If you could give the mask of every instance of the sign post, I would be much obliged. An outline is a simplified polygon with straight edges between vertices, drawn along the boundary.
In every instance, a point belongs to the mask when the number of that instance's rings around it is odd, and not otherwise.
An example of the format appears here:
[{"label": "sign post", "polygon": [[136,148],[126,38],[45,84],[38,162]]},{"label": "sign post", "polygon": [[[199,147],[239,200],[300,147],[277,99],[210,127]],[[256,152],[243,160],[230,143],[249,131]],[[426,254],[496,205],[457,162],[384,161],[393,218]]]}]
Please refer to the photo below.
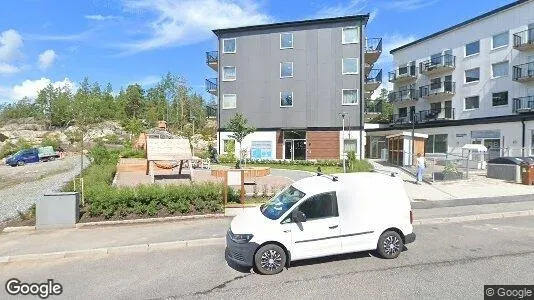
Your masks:
[{"label": "sign post", "polygon": [[244,170],[240,169],[242,170],[227,170],[226,173],[225,179],[224,190],[225,206],[227,202],[228,187],[231,186],[240,186],[240,203],[244,206],[245,191],[244,190]]}]

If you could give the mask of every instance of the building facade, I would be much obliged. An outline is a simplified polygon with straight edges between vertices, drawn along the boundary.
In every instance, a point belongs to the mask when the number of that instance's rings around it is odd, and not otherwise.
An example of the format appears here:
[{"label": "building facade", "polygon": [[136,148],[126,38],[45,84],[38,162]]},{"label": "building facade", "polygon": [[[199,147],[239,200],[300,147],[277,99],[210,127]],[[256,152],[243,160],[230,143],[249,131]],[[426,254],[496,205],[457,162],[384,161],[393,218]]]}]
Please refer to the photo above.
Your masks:
[{"label": "building facade", "polygon": [[[230,119],[237,113],[242,113],[257,131],[245,137],[242,147],[247,151],[247,157],[254,159],[286,159],[295,160],[318,159],[339,159],[342,149],[360,152],[362,131],[361,116],[365,115],[362,103],[381,83],[382,70],[374,70],[373,66],[381,52],[381,39],[365,39],[365,29],[369,15],[358,15],[345,17],[291,22],[213,30],[218,39],[218,51],[207,52],[207,63],[218,74],[217,78],[206,79],[206,90],[218,97],[217,117],[218,121],[217,147],[220,154],[226,153],[231,145],[235,145],[236,157],[239,146],[230,138],[231,134],[226,127]],[[345,127],[345,137],[341,136]]]},{"label": "building facade", "polygon": [[370,156],[376,156],[384,147],[386,142],[384,137],[392,133],[413,128],[415,133],[429,134],[425,149],[426,154],[462,154],[461,146],[472,143],[480,143],[489,148],[489,157],[514,155],[521,156],[534,155],[534,115],[530,113],[534,110],[534,0],[515,2],[390,51],[394,58],[395,69],[388,73],[388,79],[395,86],[388,99],[394,106],[393,123],[388,126],[369,131]]}]

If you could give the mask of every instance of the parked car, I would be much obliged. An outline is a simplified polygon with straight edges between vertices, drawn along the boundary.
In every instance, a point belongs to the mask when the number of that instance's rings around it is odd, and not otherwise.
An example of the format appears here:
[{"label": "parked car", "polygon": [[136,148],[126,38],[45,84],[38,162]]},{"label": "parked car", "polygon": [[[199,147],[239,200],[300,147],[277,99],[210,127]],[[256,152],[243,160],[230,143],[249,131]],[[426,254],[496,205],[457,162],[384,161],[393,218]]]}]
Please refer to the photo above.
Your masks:
[{"label": "parked car", "polygon": [[413,217],[410,200],[406,192],[401,178],[374,172],[338,174],[331,176],[319,174],[295,182],[274,196],[270,201],[255,209],[245,211],[233,219],[226,236],[225,256],[228,261],[246,267],[254,267],[257,272],[269,275],[278,273],[292,262],[305,259],[363,251],[376,250],[381,257],[388,259],[396,258],[403,251],[404,245],[415,241],[412,223]]},{"label": "parked car", "polygon": [[16,166],[20,166],[24,165],[28,163],[35,163],[41,161],[47,161],[54,160],[60,157],[59,152],[55,151],[52,146],[43,147],[26,149],[21,150],[10,156],[6,160],[6,164],[7,164],[13,167]]}]

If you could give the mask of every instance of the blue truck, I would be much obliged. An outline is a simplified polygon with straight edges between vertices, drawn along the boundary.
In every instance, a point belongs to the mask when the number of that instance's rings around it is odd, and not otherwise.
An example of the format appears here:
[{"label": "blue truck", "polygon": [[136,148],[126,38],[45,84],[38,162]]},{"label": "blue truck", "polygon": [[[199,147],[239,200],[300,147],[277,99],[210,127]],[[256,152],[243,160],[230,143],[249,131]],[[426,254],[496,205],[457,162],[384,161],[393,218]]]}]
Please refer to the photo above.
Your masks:
[{"label": "blue truck", "polygon": [[59,153],[53,149],[50,145],[46,147],[32,148],[20,150],[6,159],[6,164],[13,167],[18,166],[22,166],[28,163],[34,163],[42,161],[51,161],[56,159],[60,157]]}]

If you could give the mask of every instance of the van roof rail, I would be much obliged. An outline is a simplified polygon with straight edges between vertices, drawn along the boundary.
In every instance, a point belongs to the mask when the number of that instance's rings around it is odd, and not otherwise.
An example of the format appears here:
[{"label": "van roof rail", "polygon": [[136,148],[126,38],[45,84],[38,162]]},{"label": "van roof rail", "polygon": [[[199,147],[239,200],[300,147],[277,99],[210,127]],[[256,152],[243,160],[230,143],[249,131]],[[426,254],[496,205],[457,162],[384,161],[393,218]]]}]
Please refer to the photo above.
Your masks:
[{"label": "van roof rail", "polygon": [[337,176],[329,175],[319,172],[317,172],[317,176],[323,176],[328,177],[334,181],[334,182],[338,181],[338,177]]},{"label": "van roof rail", "polygon": [[397,177],[398,173],[399,174],[398,172],[382,170],[378,169],[373,169],[373,172],[381,173],[383,174],[390,175],[392,177]]}]

